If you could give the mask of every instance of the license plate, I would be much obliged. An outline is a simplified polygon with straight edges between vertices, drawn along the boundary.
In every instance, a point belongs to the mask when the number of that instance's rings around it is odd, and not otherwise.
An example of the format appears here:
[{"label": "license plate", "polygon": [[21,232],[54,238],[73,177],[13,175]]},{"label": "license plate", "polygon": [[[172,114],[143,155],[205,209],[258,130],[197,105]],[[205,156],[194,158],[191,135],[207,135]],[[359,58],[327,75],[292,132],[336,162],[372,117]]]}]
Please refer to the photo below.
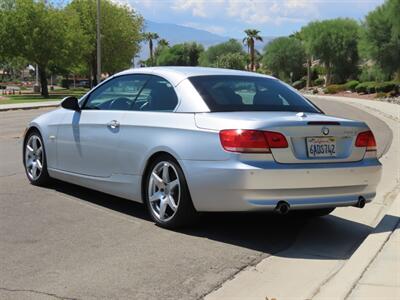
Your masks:
[{"label": "license plate", "polygon": [[307,149],[308,157],[312,158],[321,157],[336,157],[336,138],[334,137],[310,137],[306,139],[307,141]]}]

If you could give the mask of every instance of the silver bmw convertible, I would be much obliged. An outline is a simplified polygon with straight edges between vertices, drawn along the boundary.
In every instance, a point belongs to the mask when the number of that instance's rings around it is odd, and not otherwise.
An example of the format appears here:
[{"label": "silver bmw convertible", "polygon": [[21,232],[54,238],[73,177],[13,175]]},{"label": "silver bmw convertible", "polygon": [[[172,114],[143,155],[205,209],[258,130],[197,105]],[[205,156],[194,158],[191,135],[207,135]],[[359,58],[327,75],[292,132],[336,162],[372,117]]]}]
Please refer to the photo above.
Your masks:
[{"label": "silver bmw convertible", "polygon": [[152,219],[160,226],[171,228],[184,225],[195,220],[199,212],[220,211],[274,211],[284,214],[292,210],[315,216],[327,215],[340,205],[362,207],[374,198],[381,173],[381,165],[376,156],[376,142],[373,134],[365,123],[326,115],[316,106],[291,87],[272,77],[249,72],[212,68],[186,67],[156,67],[128,70],[110,77],[79,99],[72,97],[65,98],[58,109],[34,119],[27,127],[23,145],[23,161],[28,180],[35,185],[44,185],[54,178],[110,194],[144,203]]}]

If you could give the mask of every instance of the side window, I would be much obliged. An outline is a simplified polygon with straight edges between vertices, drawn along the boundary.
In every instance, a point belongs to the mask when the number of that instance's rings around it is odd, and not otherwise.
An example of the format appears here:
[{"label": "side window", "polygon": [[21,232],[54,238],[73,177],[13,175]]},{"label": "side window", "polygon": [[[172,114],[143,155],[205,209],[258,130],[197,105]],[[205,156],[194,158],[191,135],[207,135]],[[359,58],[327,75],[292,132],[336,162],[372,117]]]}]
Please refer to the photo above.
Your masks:
[{"label": "side window", "polygon": [[178,99],[173,86],[166,80],[158,76],[151,76],[151,78],[142,90],[140,94],[136,100],[132,109],[134,110],[147,111],[159,111],[172,112],[178,104]]},{"label": "side window", "polygon": [[91,93],[83,108],[84,109],[109,110],[129,110],[132,108],[137,97],[143,87],[149,79],[150,75],[137,75],[133,74],[131,75],[124,75],[114,78],[100,86]]}]

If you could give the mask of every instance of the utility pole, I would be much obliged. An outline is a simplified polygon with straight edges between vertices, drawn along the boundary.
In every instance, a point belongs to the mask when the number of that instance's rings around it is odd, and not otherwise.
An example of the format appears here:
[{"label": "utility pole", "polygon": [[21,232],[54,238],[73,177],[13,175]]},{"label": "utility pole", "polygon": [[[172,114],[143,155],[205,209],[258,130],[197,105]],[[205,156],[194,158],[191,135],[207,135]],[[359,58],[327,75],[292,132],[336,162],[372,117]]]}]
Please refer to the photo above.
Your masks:
[{"label": "utility pole", "polygon": [[100,23],[100,0],[97,0],[97,77],[97,84],[99,84],[101,79],[101,42]]}]

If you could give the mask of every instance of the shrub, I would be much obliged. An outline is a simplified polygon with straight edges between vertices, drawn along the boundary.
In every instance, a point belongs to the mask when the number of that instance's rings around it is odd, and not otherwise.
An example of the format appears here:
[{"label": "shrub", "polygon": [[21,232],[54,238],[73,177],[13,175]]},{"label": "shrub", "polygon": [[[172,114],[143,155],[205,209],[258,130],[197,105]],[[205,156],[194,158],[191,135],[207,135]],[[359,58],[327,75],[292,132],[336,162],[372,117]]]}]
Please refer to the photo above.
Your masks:
[{"label": "shrub", "polygon": [[375,82],[364,82],[359,84],[355,87],[355,91],[360,94],[363,93],[371,93],[371,87],[375,88]]},{"label": "shrub", "polygon": [[299,90],[305,87],[306,85],[306,81],[302,80],[297,80],[299,81],[296,81],[291,85],[295,88]]},{"label": "shrub", "polygon": [[374,82],[372,82],[368,84],[367,87],[367,93],[370,94],[375,93],[376,91],[376,83]]},{"label": "shrub", "polygon": [[341,91],[343,91],[347,88],[346,87],[345,85],[333,84],[334,85],[330,85],[325,88],[324,91],[325,94],[335,94]]},{"label": "shrub", "polygon": [[388,93],[393,90],[395,89],[396,85],[394,82],[383,82],[381,83],[377,83],[375,87],[377,93]]},{"label": "shrub", "polygon": [[352,80],[350,81],[345,84],[347,89],[352,91],[353,92],[354,92],[356,87],[359,83],[360,82],[356,80]]},{"label": "shrub", "polygon": [[315,78],[314,84],[317,86],[322,86],[325,82],[326,81],[322,78],[317,78],[316,80]]}]

